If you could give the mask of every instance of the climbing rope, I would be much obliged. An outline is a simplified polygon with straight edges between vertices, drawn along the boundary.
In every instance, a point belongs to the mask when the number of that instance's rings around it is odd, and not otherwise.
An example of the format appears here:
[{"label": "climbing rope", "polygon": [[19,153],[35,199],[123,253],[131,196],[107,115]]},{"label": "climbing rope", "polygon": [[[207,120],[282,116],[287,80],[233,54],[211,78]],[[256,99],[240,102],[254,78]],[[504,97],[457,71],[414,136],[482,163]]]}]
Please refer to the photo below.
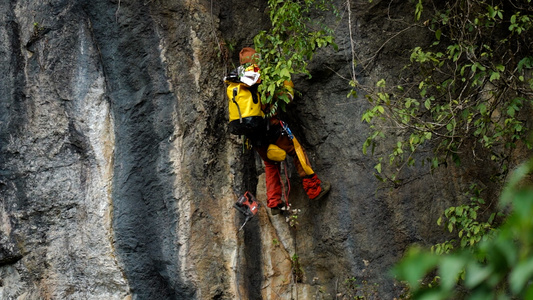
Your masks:
[{"label": "climbing rope", "polygon": [[[280,163],[280,170],[279,174],[280,180],[282,187],[282,196],[285,200],[285,205],[288,210],[289,206],[289,196],[291,187],[290,186],[290,181],[288,175],[287,167],[287,163],[284,161]],[[286,189],[285,184],[282,176],[281,169],[285,170],[284,171],[287,187]]]}]

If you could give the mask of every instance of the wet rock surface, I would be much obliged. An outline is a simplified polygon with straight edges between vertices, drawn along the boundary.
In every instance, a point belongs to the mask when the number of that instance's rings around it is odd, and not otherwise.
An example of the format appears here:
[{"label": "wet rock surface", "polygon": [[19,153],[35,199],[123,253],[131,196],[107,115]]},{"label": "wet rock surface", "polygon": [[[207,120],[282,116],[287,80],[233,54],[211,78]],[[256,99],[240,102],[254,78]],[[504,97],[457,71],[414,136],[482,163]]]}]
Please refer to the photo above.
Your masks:
[{"label": "wet rock surface", "polygon": [[[0,299],[278,299],[330,299],[353,292],[345,281],[354,278],[381,299],[393,299],[401,290],[387,272],[413,241],[431,245],[442,232],[435,224],[441,212],[463,193],[463,178],[478,177],[481,185],[489,182],[474,163],[430,173],[424,167],[408,171],[404,184],[395,187],[380,185],[373,175],[374,160],[360,151],[370,129],[359,120],[367,104],[362,90],[358,98],[347,98],[352,68],[352,41],[361,62],[355,69],[358,82],[372,86],[379,78],[393,79],[402,67],[406,49],[427,39],[420,29],[404,27],[401,18],[411,18],[412,4],[396,1],[337,1],[341,18],[330,17],[329,22],[335,33],[340,51],[320,50],[310,67],[313,78],[294,78],[297,89],[302,93],[289,108],[285,118],[306,149],[319,177],[332,183],[330,195],[319,202],[307,200],[299,178],[289,162],[292,207],[300,209],[297,226],[291,227],[285,216],[272,216],[266,206],[262,165],[252,151],[243,151],[240,138],[228,134],[224,74],[238,62],[238,48],[251,45],[254,34],[268,26],[265,1],[145,0],[126,1],[108,0],[13,0],[0,3],[0,211]],[[247,190],[254,192],[262,204],[259,215],[238,231],[243,218],[231,207],[239,194]],[[350,27],[346,5],[350,3]]]}]

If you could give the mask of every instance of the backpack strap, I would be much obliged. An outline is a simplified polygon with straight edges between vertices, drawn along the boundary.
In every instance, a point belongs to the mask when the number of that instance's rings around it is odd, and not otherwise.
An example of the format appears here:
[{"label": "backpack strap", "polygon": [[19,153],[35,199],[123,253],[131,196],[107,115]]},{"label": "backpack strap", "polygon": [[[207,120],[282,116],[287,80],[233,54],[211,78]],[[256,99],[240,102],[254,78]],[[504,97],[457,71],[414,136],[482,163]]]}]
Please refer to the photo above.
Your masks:
[{"label": "backpack strap", "polygon": [[233,95],[232,100],[235,104],[236,105],[238,110],[240,123],[244,122],[242,120],[242,116],[240,108],[238,104],[235,99],[236,95],[237,97],[238,91],[238,87],[235,87],[233,90]]},{"label": "backpack strap", "polygon": [[254,105],[255,104],[257,104],[259,100],[258,95],[258,84],[254,84],[254,85],[249,87],[248,90],[251,92]]}]

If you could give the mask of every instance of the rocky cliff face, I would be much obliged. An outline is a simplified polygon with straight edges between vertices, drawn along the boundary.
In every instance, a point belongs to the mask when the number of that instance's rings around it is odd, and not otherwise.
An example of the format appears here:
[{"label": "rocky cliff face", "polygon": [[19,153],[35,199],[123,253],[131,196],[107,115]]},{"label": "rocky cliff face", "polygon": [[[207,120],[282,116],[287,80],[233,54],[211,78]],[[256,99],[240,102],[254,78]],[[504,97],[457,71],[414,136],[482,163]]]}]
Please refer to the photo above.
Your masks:
[{"label": "rocky cliff face", "polygon": [[[238,194],[252,189],[264,204],[265,195],[261,164],[251,151],[243,153],[240,140],[227,132],[225,87],[221,79],[236,61],[238,48],[252,45],[252,37],[268,24],[264,1],[150,0],[13,0],[0,2],[0,267],[0,299],[291,299],[336,298],[365,291],[380,299],[393,299],[401,290],[387,272],[411,242],[433,243],[436,219],[462,189],[462,176],[477,177],[475,166],[444,169],[432,174],[420,168],[411,171],[405,184],[392,188],[379,185],[372,175],[373,160],[360,152],[369,128],[359,121],[366,104],[364,98],[346,98],[352,66],[352,40],[363,63],[355,70],[359,82],[371,85],[378,77],[393,78],[401,66],[401,57],[414,39],[423,43],[425,36],[420,29],[405,29],[399,19],[410,18],[410,4],[403,1],[337,1],[342,18],[330,18],[340,50],[321,51],[311,66],[313,78],[294,78],[301,93],[286,117],[307,150],[318,175],[333,184],[329,197],[318,203],[307,200],[295,171],[290,169],[292,206],[300,209],[297,228],[290,227],[283,216],[271,216],[263,204],[258,216],[238,232],[242,217],[231,207]],[[360,289],[349,286],[356,279]]]}]

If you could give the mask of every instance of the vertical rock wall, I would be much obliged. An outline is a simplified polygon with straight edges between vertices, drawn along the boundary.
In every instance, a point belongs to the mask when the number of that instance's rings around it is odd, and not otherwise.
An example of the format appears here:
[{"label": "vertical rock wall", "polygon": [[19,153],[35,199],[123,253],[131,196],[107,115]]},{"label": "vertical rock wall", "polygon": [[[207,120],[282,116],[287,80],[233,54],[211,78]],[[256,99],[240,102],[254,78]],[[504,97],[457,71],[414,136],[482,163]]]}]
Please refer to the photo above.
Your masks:
[{"label": "vertical rock wall", "polygon": [[[13,0],[0,2],[0,250],[0,299],[331,299],[367,291],[389,300],[401,292],[387,272],[411,242],[432,243],[439,234],[434,224],[441,211],[463,193],[463,176],[478,177],[481,184],[489,185],[477,166],[451,167],[432,174],[421,167],[408,172],[405,183],[396,187],[380,186],[372,175],[374,162],[360,151],[369,129],[359,120],[367,104],[363,97],[346,99],[352,70],[352,44],[362,63],[355,69],[358,82],[372,86],[377,79],[397,76],[404,50],[414,41],[423,43],[426,35],[419,29],[406,29],[400,19],[410,18],[411,4],[400,1],[336,1],[341,16],[327,19],[335,32],[340,51],[321,50],[310,67],[313,78],[293,78],[301,94],[284,116],[308,152],[317,175],[333,184],[331,194],[320,203],[309,201],[301,189],[301,181],[289,164],[292,206],[301,209],[296,228],[289,226],[284,216],[271,216],[265,205],[265,191],[261,165],[252,152],[243,151],[240,140],[226,132],[226,98],[222,76],[237,63],[239,48],[252,45],[252,36],[268,25],[265,1],[157,0]],[[259,213],[242,231],[236,231],[243,220],[231,207],[238,193],[253,190],[263,204]],[[356,290],[347,285],[349,279],[369,282]]]},{"label": "vertical rock wall", "polygon": [[128,292],[128,283],[115,259],[111,228],[112,216],[112,183],[114,174],[113,159],[115,145],[114,119],[106,94],[106,81],[100,61],[98,51],[93,42],[88,20],[74,4],[67,2],[3,1],[0,5],[2,58],[1,89],[1,170],[0,176],[2,228],[2,242],[0,246],[5,256],[0,266],[0,299],[86,299],[93,298],[122,299]]},{"label": "vertical rock wall", "polygon": [[237,176],[238,185],[245,185],[240,170],[244,169],[226,132],[222,60],[217,57],[217,18],[212,16],[212,9],[221,10],[204,1],[60,1],[12,1],[1,5],[2,64],[8,66],[2,70],[1,132],[1,219],[0,270],[2,277],[0,292],[2,298],[53,299],[191,299],[234,298],[241,278],[239,274],[248,267],[238,265],[237,217],[231,207],[234,201],[233,176]]}]

